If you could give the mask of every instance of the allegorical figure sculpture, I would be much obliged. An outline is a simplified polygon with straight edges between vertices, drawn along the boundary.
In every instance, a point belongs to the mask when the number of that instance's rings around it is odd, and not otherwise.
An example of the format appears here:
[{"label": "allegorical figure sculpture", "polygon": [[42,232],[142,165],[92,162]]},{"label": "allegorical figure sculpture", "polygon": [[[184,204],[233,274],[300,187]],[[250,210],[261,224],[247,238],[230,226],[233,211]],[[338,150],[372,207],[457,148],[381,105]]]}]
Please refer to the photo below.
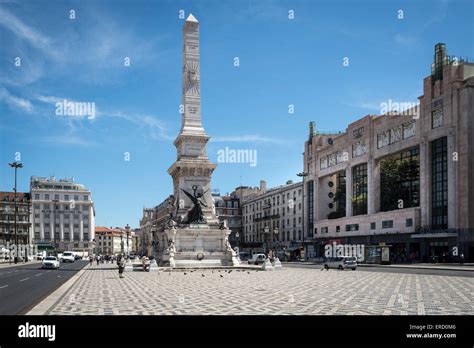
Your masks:
[{"label": "allegorical figure sculpture", "polygon": [[203,215],[201,206],[207,207],[203,200],[203,197],[207,190],[202,193],[196,192],[198,187],[196,184],[192,186],[193,191],[193,195],[183,189],[181,189],[190,199],[193,203],[193,206],[191,210],[189,210],[186,218],[184,222],[187,224],[196,223],[206,223],[206,220]]}]

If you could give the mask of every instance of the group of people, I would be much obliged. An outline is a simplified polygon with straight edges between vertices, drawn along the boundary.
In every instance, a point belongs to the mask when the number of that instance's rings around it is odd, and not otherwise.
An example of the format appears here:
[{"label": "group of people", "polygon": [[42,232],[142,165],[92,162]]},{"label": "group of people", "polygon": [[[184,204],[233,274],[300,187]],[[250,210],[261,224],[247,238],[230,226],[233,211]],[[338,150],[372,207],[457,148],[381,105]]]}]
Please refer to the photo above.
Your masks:
[{"label": "group of people", "polygon": [[116,260],[118,256],[112,255],[101,255],[99,254],[94,256],[92,255],[89,256],[89,262],[91,266],[94,260],[95,260],[98,266],[101,262],[102,264],[107,263],[112,263]]},{"label": "group of people", "polygon": [[[93,256],[94,255],[89,256],[89,262],[92,267],[93,262],[96,261],[97,265],[107,263],[112,263],[116,262],[119,270],[119,277],[124,278],[123,274],[125,267],[126,262],[128,258],[124,255],[120,254],[116,255],[101,255],[100,254]],[[143,256],[141,259],[143,271],[149,271],[150,265],[150,260],[147,256]]]}]

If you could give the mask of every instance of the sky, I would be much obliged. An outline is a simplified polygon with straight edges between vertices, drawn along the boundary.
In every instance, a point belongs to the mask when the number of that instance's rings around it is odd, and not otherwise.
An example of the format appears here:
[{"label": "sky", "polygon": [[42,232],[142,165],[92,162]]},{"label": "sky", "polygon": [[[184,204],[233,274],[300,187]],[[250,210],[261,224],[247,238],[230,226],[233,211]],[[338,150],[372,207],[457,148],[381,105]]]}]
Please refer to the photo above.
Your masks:
[{"label": "sky", "polygon": [[[344,131],[348,124],[368,114],[380,114],[380,104],[388,101],[415,102],[422,93],[423,78],[430,75],[435,43],[444,42],[450,55],[474,57],[474,2],[467,0],[314,1],[255,1],[245,0],[155,1],[134,0],[30,1],[0,0],[0,191],[12,190],[14,181],[13,171],[7,163],[20,159],[25,167],[18,172],[18,191],[29,191],[29,176],[73,177],[91,190],[95,206],[97,226],[138,226],[143,207],[155,206],[172,193],[172,180],[166,171],[177,158],[173,143],[182,124],[179,109],[181,102],[182,28],[185,17],[192,13],[200,23],[201,77],[201,107],[204,127],[211,139],[207,147],[209,159],[218,165],[211,184],[224,195],[240,185],[257,186],[262,178],[271,187],[298,180],[297,173],[302,171],[304,143],[308,136],[308,122],[314,121],[319,131]],[[94,103],[95,115],[83,116],[58,112],[56,102],[63,100]],[[256,163],[233,163],[218,161],[218,153],[225,149],[257,151]]]}]

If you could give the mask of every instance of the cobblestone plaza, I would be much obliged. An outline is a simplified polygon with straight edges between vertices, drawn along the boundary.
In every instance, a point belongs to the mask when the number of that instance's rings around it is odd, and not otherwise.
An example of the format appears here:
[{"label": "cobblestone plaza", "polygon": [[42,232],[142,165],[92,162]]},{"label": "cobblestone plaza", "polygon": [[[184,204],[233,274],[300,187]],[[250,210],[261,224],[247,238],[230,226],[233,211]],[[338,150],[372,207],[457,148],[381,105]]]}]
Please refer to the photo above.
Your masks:
[{"label": "cobblestone plaza", "polygon": [[345,271],[296,268],[285,268],[280,271],[267,272],[252,270],[219,270],[204,270],[164,272],[155,273],[135,272],[126,273],[124,279],[119,279],[116,267],[108,264],[87,266],[74,284],[45,314],[62,315],[336,315],[472,315],[474,311],[474,278],[381,272]]}]

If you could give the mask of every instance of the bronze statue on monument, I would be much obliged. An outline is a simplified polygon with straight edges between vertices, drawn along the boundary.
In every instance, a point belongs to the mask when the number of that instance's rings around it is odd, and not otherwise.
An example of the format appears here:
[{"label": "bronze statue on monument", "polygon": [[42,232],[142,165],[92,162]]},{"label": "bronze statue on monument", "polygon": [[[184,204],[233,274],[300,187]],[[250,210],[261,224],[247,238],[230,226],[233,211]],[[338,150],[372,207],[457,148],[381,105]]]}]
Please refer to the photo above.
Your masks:
[{"label": "bronze statue on monument", "polygon": [[193,194],[188,192],[183,189],[181,189],[190,199],[193,203],[192,209],[188,211],[187,217],[184,222],[187,224],[195,223],[199,224],[203,224],[207,223],[207,222],[203,214],[201,206],[207,207],[207,206],[203,199],[204,195],[208,190],[202,192],[197,192],[198,186],[193,184],[192,188],[193,190]]}]

